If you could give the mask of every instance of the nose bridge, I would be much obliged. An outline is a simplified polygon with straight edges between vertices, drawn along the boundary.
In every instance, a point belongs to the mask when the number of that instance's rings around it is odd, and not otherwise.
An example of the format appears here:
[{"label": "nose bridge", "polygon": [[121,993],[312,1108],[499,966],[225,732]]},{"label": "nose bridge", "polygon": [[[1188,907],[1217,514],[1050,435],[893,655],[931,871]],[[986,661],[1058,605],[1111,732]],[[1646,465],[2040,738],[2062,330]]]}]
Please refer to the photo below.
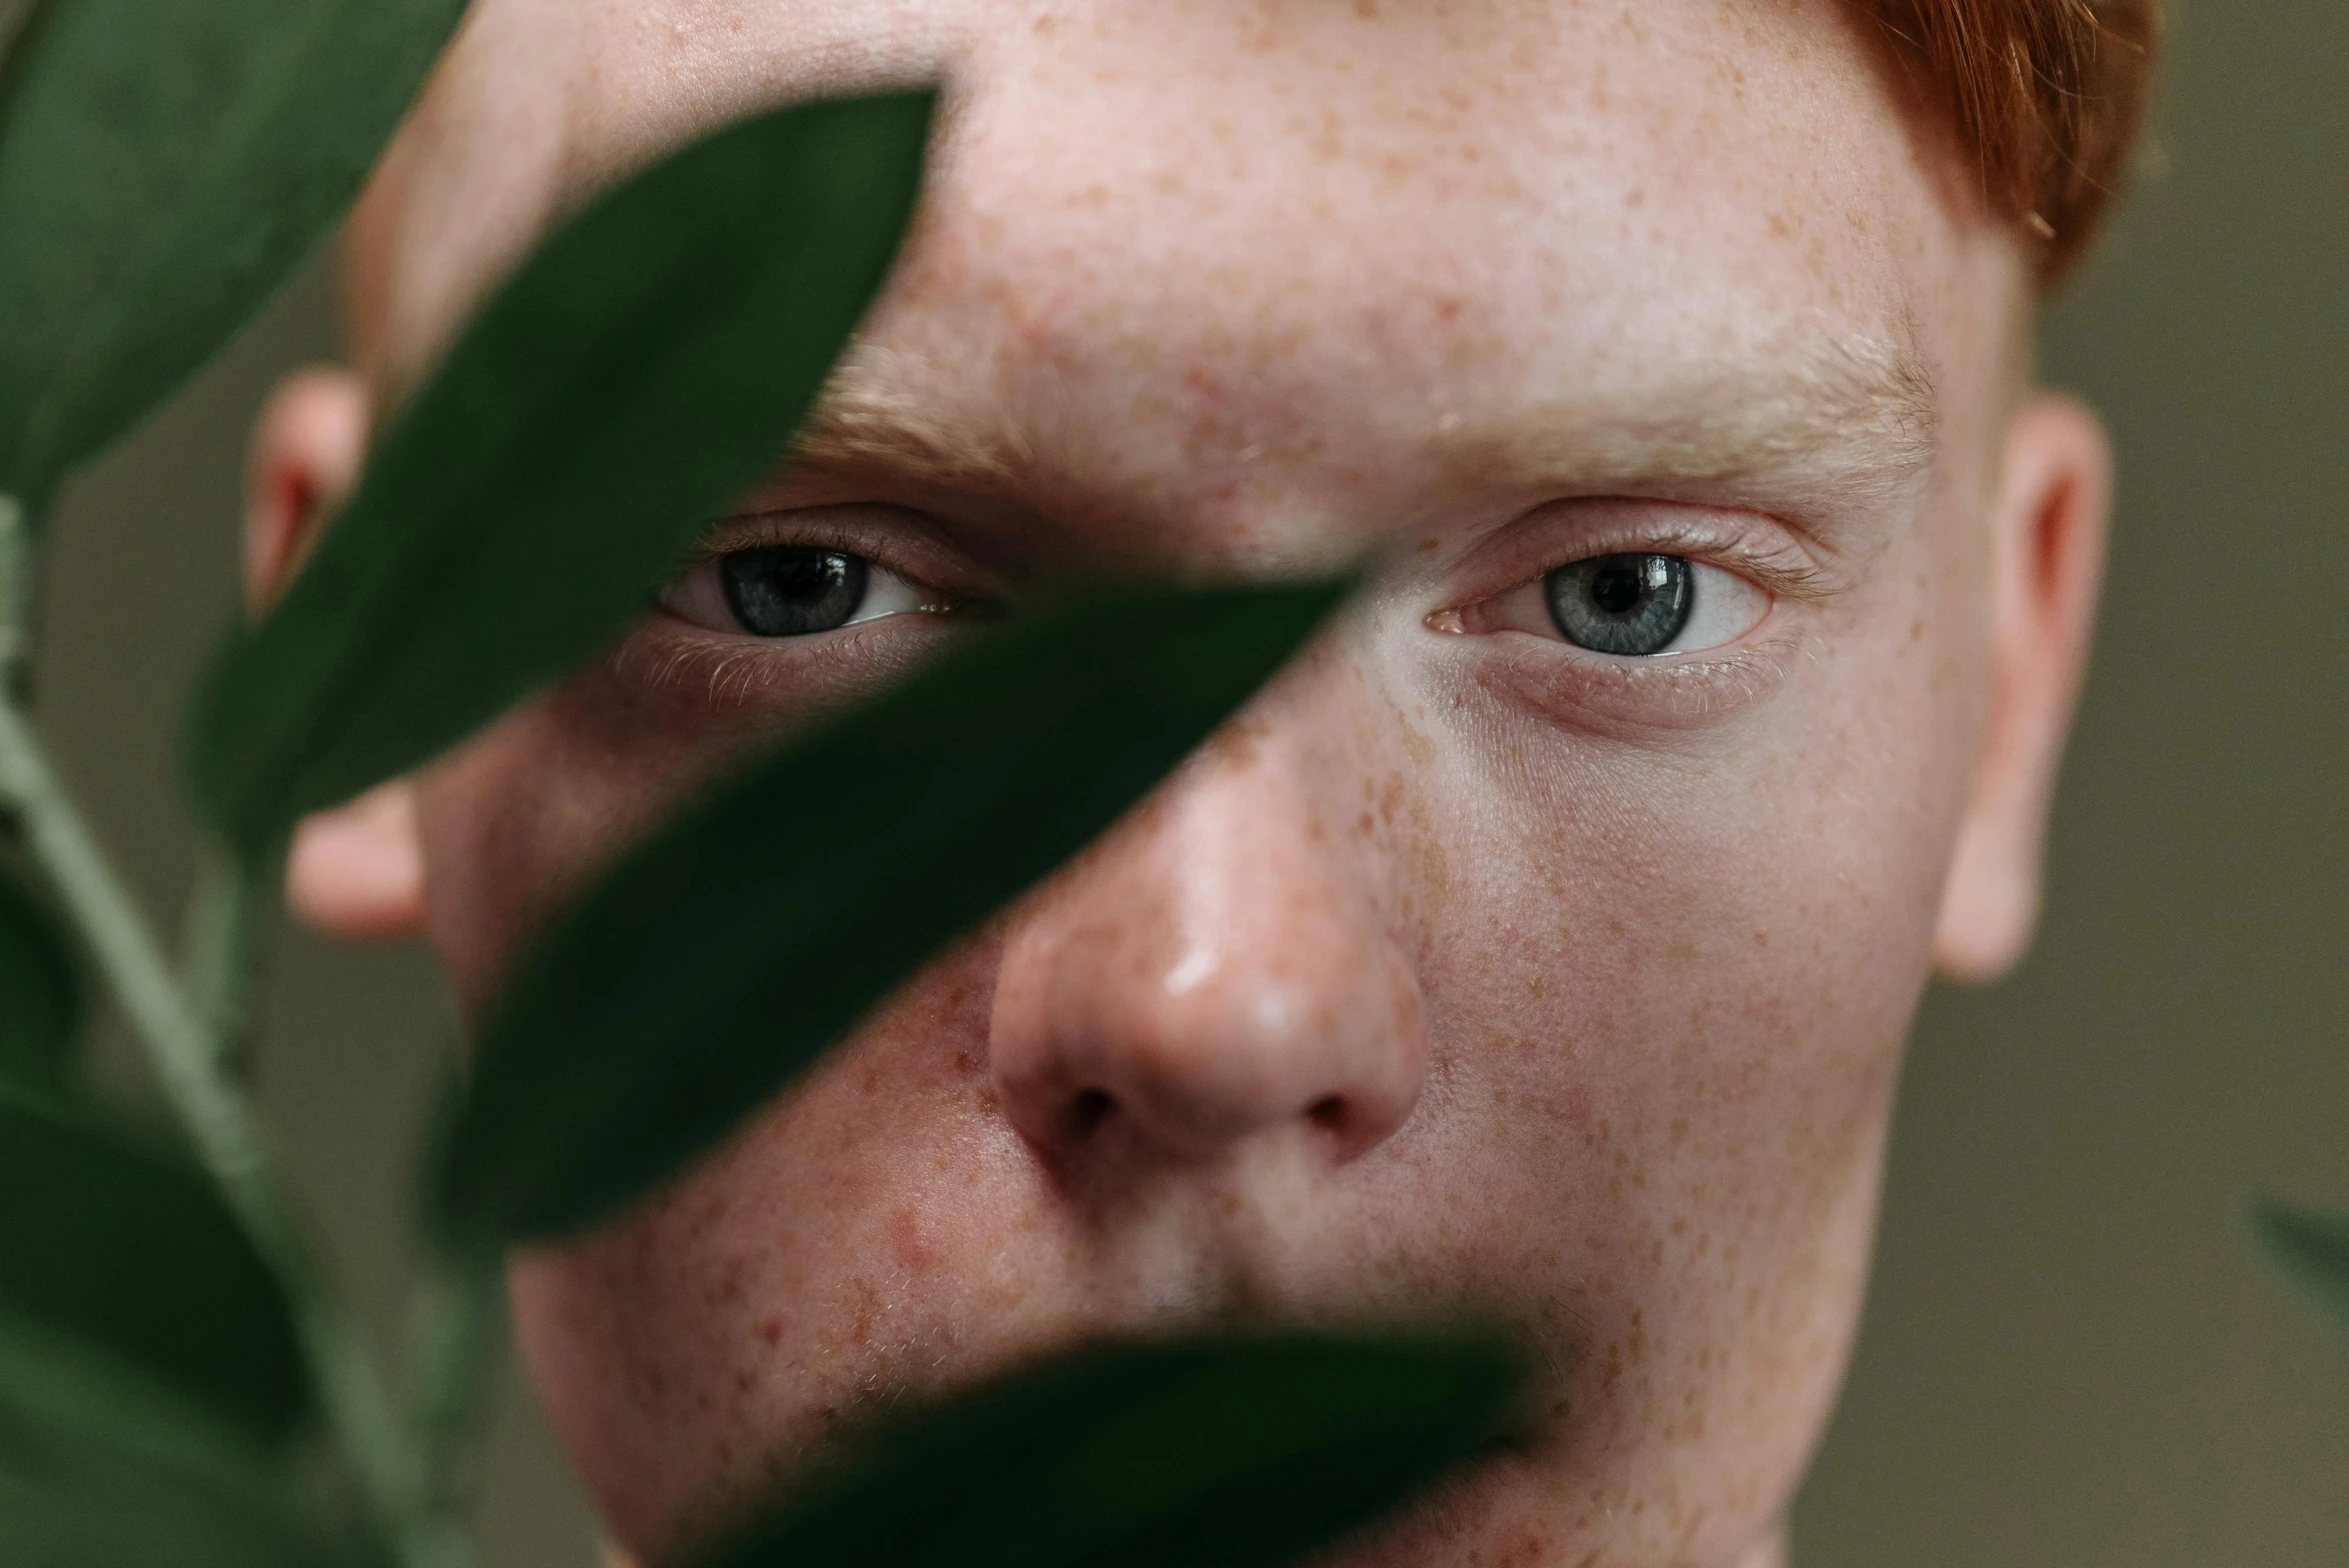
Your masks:
[{"label": "nose bridge", "polygon": [[1018,1128],[1051,1156],[1114,1146],[1148,1159],[1207,1160],[1266,1133],[1304,1135],[1340,1160],[1360,1155],[1401,1125],[1416,1100],[1425,1052],[1416,977],[1388,933],[1365,865],[1317,819],[1312,781],[1300,755],[1262,728],[1224,739],[1192,764],[1141,815],[1054,888],[1008,936],[996,992],[992,1050],[999,1095]]}]

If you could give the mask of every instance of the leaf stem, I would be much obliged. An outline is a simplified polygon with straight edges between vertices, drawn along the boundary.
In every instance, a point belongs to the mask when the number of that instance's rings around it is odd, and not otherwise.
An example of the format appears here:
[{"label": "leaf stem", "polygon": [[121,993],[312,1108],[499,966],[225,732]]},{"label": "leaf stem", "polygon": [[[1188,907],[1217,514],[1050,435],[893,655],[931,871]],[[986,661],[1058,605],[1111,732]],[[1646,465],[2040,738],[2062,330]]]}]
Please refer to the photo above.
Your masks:
[{"label": "leaf stem", "polygon": [[39,560],[37,531],[30,507],[14,496],[0,492],[0,696],[22,703],[29,695],[34,624],[36,619]]},{"label": "leaf stem", "polygon": [[241,1091],[223,1074],[218,1040],[188,1000],[141,913],[58,780],[20,707],[0,699],[0,794],[21,819],[30,849],[52,878],[142,1042],[158,1083],[203,1163],[248,1235],[287,1291],[297,1329],[331,1426],[376,1511],[404,1536],[422,1490],[412,1449],[357,1326],[330,1288],[322,1262],[292,1207],[267,1137]]},{"label": "leaf stem", "polygon": [[412,1324],[408,1367],[409,1421],[421,1448],[429,1503],[443,1518],[459,1519],[469,1512],[472,1464],[490,1365],[496,1348],[502,1273],[495,1253],[444,1253],[435,1259],[418,1299]]},{"label": "leaf stem", "polygon": [[184,941],[184,991],[190,1007],[204,1024],[219,1069],[232,1079],[243,1082],[250,1062],[251,1007],[260,961],[260,938],[273,910],[261,893],[272,881],[239,858],[212,846],[207,849],[187,912]]}]

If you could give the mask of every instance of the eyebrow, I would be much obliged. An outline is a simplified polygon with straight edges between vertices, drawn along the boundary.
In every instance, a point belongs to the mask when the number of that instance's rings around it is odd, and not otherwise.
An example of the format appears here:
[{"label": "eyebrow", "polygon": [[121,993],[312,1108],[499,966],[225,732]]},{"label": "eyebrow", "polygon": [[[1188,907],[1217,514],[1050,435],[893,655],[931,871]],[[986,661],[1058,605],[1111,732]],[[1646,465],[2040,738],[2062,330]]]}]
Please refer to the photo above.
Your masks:
[{"label": "eyebrow", "polygon": [[948,490],[1011,491],[1032,469],[1034,455],[1026,442],[1006,429],[982,429],[944,409],[918,390],[922,377],[901,372],[896,354],[852,351],[834,373],[789,449],[789,465],[795,470],[821,472],[886,472],[922,486]]},{"label": "eyebrow", "polygon": [[1755,491],[1797,507],[1888,498],[1906,491],[1930,473],[1939,456],[1941,419],[1937,388],[1911,333],[1893,337],[1823,334],[1788,343],[1740,364],[1709,364],[1663,372],[1644,385],[1600,395],[1570,394],[1519,410],[1500,426],[1439,427],[1431,442],[1439,457],[1463,477],[1505,487],[1568,484],[1588,492]]},{"label": "eyebrow", "polygon": [[[1787,336],[1738,362],[1701,364],[1664,371],[1636,387],[1535,399],[1499,420],[1435,415],[1421,442],[1426,458],[1465,487],[1591,493],[1733,492],[1750,489],[1795,509],[1842,510],[1835,503],[1881,501],[1905,491],[1929,473],[1938,458],[1941,421],[1937,389],[1911,330],[1885,335],[1821,332]],[[885,353],[853,354],[831,381],[790,450],[791,468],[806,473],[886,473],[920,486],[995,494],[1014,493],[1034,472],[1034,455],[1015,421],[973,422],[924,395],[921,376]]]}]

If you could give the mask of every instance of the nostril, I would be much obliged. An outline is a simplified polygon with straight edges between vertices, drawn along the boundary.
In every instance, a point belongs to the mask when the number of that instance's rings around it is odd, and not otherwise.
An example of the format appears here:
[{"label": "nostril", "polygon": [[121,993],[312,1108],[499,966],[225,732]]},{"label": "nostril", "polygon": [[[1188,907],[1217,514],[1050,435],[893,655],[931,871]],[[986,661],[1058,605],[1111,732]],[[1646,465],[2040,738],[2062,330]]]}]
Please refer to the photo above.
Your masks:
[{"label": "nostril", "polygon": [[1329,1132],[1342,1135],[1346,1130],[1350,1112],[1345,1101],[1341,1096],[1332,1095],[1323,1098],[1309,1107],[1307,1115],[1316,1125]]},{"label": "nostril", "polygon": [[1071,1103],[1069,1110],[1070,1135],[1077,1140],[1088,1138],[1110,1115],[1115,1108],[1115,1100],[1105,1091],[1096,1088],[1081,1091]]}]

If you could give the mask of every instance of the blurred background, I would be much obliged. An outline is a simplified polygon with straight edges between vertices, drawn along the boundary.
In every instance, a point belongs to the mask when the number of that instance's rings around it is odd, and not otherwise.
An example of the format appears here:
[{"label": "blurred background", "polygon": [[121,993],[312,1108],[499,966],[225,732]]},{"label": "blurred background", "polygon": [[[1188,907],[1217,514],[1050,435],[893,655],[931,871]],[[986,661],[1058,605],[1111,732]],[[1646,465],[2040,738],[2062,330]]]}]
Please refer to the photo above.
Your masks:
[{"label": "blurred background", "polygon": [[[2339,62],[2349,58],[2349,9],[2332,0],[2185,0],[2150,170],[2107,248],[2053,308],[2044,343],[2047,376],[2090,395],[2114,425],[2124,486],[2102,643],[2056,822],[2046,932],[2028,969],[2003,988],[1928,998],[1895,1136],[1879,1269],[1849,1394],[1795,1518],[1801,1568],[2077,1568],[2089,1564],[2293,1567],[2349,1562],[2349,1346],[2253,1253],[2242,1214],[2255,1189],[2349,1208],[2349,791],[2349,527],[2349,161]],[[322,266],[305,275],[224,361],[70,493],[61,522],[43,706],[64,766],[155,908],[177,908],[191,865],[170,776],[177,709],[197,663],[234,608],[238,473],[251,413],[284,368],[336,353],[331,280]],[[346,1274],[387,1329],[404,1271],[405,1153],[453,1025],[428,961],[413,951],[354,953],[287,936],[262,1060],[264,1093]],[[586,1510],[510,1372],[491,1439],[485,1542],[491,1568],[587,1568],[594,1550]]]}]

